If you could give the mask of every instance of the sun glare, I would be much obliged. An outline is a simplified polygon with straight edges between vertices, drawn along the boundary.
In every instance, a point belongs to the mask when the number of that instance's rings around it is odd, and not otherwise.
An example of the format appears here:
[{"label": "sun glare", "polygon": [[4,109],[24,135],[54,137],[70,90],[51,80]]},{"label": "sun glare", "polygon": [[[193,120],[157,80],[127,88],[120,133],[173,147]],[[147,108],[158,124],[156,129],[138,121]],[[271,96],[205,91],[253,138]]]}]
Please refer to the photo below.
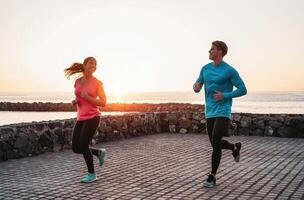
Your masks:
[{"label": "sun glare", "polygon": [[120,101],[121,101],[124,94],[124,93],[121,87],[119,86],[117,86],[113,88],[112,93],[114,97],[115,101],[119,102]]}]

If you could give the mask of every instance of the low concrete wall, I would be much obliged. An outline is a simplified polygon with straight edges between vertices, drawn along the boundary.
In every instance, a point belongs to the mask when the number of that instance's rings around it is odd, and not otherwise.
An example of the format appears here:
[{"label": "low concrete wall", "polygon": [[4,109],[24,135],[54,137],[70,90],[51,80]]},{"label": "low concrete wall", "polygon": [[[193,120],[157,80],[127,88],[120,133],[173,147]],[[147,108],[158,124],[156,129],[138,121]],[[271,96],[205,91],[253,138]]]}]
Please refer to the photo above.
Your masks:
[{"label": "low concrete wall", "polygon": [[[153,112],[149,113],[137,113],[127,114],[120,116],[102,116],[98,129],[92,143],[97,143],[123,139],[138,136],[164,132],[173,133],[197,133],[206,134],[204,114],[201,112]],[[0,126],[0,161],[17,158],[41,154],[47,151],[58,151],[67,148],[71,148],[72,129],[75,123],[75,119],[68,119],[64,120],[60,120],[31,123],[24,123],[4,126]],[[272,114],[256,114],[234,113],[232,123],[229,131],[231,135],[275,136],[276,137],[293,137],[304,138],[304,115]]]}]

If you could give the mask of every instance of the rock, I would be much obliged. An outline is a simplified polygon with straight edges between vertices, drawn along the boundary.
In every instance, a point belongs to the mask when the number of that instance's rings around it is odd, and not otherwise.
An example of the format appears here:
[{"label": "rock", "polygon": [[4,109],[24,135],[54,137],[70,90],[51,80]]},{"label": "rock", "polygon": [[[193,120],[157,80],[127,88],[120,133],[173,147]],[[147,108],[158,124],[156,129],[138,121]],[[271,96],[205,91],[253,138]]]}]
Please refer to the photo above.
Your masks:
[{"label": "rock", "polygon": [[60,132],[59,130],[54,133],[57,136],[55,137],[54,138],[58,137],[57,138],[57,141],[60,145],[60,150],[63,150],[64,148],[69,149],[71,148],[72,142],[73,129],[71,128],[66,128]]},{"label": "rock", "polygon": [[17,151],[18,150],[11,150],[13,151],[9,151],[6,153],[7,159],[15,159],[20,157]]},{"label": "rock", "polygon": [[0,151],[5,152],[12,151],[13,147],[5,141],[0,141]]},{"label": "rock", "polygon": [[0,151],[0,162],[3,161],[4,161],[8,160],[7,153],[8,152],[4,152]]},{"label": "rock", "polygon": [[192,124],[191,131],[191,132],[195,133],[199,133],[199,126],[194,124]]},{"label": "rock", "polygon": [[193,130],[198,130],[200,128],[198,126],[193,124],[192,127]]},{"label": "rock", "polygon": [[106,132],[106,126],[107,128],[106,122],[102,121],[101,121],[99,125],[98,130],[101,130],[99,131],[103,133]]},{"label": "rock", "polygon": [[53,129],[58,127],[60,128],[64,127],[63,126],[62,122],[58,121],[56,121],[52,122],[54,121],[48,123],[48,125],[49,129]]},{"label": "rock", "polygon": [[47,130],[42,133],[44,134],[41,134],[39,139],[39,143],[43,149],[45,147],[48,149],[52,150],[54,146],[54,143],[52,135],[50,131],[51,130]]},{"label": "rock", "polygon": [[296,118],[290,119],[290,126],[294,126],[293,127],[300,125],[303,125],[304,123],[304,117],[302,118]]},{"label": "rock", "polygon": [[126,122],[124,121],[121,128],[122,132],[127,132],[128,128],[128,126]]},{"label": "rock", "polygon": [[199,112],[196,112],[195,114],[194,112],[192,116],[193,120],[199,121],[203,119],[204,119],[204,114]]},{"label": "rock", "polygon": [[69,128],[73,128],[75,124],[75,121],[73,120],[66,120],[68,121],[64,121],[63,125],[63,129]]},{"label": "rock", "polygon": [[239,135],[243,135],[248,136],[252,133],[251,132],[250,128],[239,128],[238,133]]},{"label": "rock", "polygon": [[241,122],[241,127],[246,128],[250,127],[251,125],[251,118],[246,116],[243,116],[240,122]]},{"label": "rock", "polygon": [[241,116],[242,118],[241,114],[235,113],[232,115],[232,119],[235,121],[236,121],[240,122],[241,120]]},{"label": "rock", "polygon": [[182,117],[179,121],[179,123],[178,123],[180,127],[185,128],[183,129],[187,129],[191,127],[192,123],[190,120],[184,117]]},{"label": "rock", "polygon": [[15,129],[10,127],[2,127],[4,128],[0,128],[0,139],[4,141],[9,139],[10,137],[14,137],[15,133]]},{"label": "rock", "polygon": [[252,135],[257,136],[264,136],[264,131],[260,129],[255,129],[252,133]]},{"label": "rock", "polygon": [[274,120],[270,121],[269,122],[269,126],[271,126],[271,127],[276,129],[281,127],[282,125],[283,127],[283,124],[277,121],[272,121]]},{"label": "rock", "polygon": [[159,123],[157,123],[156,126],[155,131],[156,129],[156,133],[161,133],[162,132],[161,127]]},{"label": "rock", "polygon": [[297,137],[298,133],[296,129],[291,127],[281,127],[280,129],[279,127],[278,134],[279,136],[284,137],[291,137],[289,138],[293,137]]},{"label": "rock", "polygon": [[105,129],[105,133],[111,133],[113,130],[113,128],[109,126],[108,125]]},{"label": "rock", "polygon": [[21,148],[29,145],[28,137],[23,133],[20,133],[16,140],[14,144],[14,148]]},{"label": "rock", "polygon": [[31,152],[32,149],[31,146],[24,146],[20,148],[19,149],[18,153],[19,151],[19,157],[23,157],[28,156]]},{"label": "rock", "polygon": [[203,119],[199,122],[202,124],[206,124],[206,119]]},{"label": "rock", "polygon": [[176,113],[169,113],[168,115],[168,119],[169,125],[176,125],[178,121],[178,118]]},{"label": "rock", "polygon": [[91,146],[94,146],[96,144],[96,140],[93,138],[91,141]]},{"label": "rock", "polygon": [[[113,119],[111,124],[113,128],[113,129],[120,130],[123,125],[123,123],[121,119]],[[132,126],[136,126],[136,124],[135,124]]]},{"label": "rock", "polygon": [[158,117],[158,121],[160,132],[168,132],[169,130],[169,121],[167,115],[167,113],[159,113]]},{"label": "rock", "polygon": [[264,131],[264,135],[267,136],[273,136],[274,132],[273,128],[270,126],[266,126]]},{"label": "rock", "polygon": [[32,131],[25,134],[27,134],[29,143],[32,144],[36,141],[38,141],[38,140],[40,136],[36,130],[30,130]]},{"label": "rock", "polygon": [[179,132],[179,133],[183,134],[187,133],[187,129],[183,128],[181,128]]},{"label": "rock", "polygon": [[58,136],[61,135],[62,135],[63,131],[64,130],[60,128],[56,128],[52,130],[54,134]]},{"label": "rock", "polygon": [[299,124],[296,126],[294,127],[298,130],[296,131],[297,133],[297,137],[304,138],[304,122],[303,124]]},{"label": "rock", "polygon": [[35,124],[35,129],[36,131],[41,132],[46,128],[46,124],[44,123],[39,123]]},{"label": "rock", "polygon": [[257,120],[259,121],[255,121],[256,128],[264,130],[265,126],[265,124],[264,120]]},{"label": "rock", "polygon": [[176,125],[169,125],[169,132],[174,133],[176,133]]}]

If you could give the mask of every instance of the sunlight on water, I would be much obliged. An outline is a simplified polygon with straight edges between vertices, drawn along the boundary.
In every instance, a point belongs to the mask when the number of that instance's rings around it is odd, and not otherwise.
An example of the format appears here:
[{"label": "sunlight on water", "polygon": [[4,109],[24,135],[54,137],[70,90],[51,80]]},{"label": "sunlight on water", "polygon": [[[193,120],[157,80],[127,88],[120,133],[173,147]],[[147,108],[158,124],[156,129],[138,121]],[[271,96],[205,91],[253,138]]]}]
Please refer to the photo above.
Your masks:
[{"label": "sunlight on water", "polygon": [[[255,93],[250,93],[243,97],[234,99],[232,110],[233,112],[254,113],[279,113],[300,114],[304,114],[304,92],[257,92]],[[203,93],[197,94],[190,92],[148,92],[144,93],[133,93],[121,95],[118,100],[116,95],[108,95],[108,102],[137,103],[163,103],[174,102],[181,103],[204,104],[204,97]],[[6,112],[0,111],[0,125],[13,123],[37,121],[60,119],[73,118],[77,115],[75,112]],[[65,93],[52,93],[44,94],[40,93],[30,94],[10,94],[0,93],[0,102],[63,102],[68,103],[74,98],[72,93]],[[111,113],[115,115],[120,113]],[[106,115],[110,113],[102,113]]]}]

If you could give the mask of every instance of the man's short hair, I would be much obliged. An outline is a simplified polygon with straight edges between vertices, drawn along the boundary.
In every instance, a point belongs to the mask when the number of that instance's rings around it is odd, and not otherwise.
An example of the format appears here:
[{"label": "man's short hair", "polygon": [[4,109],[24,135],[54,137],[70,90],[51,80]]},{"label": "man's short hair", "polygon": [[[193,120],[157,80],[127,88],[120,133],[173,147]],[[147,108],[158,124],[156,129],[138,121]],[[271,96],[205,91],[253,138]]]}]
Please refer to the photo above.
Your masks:
[{"label": "man's short hair", "polygon": [[216,40],[218,41],[213,41],[212,44],[213,45],[217,47],[217,49],[222,51],[222,56],[225,56],[226,55],[228,51],[228,47],[227,46],[223,41],[220,41]]}]

